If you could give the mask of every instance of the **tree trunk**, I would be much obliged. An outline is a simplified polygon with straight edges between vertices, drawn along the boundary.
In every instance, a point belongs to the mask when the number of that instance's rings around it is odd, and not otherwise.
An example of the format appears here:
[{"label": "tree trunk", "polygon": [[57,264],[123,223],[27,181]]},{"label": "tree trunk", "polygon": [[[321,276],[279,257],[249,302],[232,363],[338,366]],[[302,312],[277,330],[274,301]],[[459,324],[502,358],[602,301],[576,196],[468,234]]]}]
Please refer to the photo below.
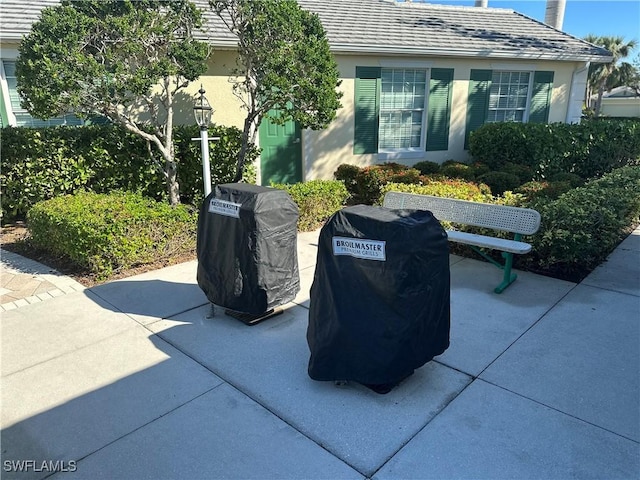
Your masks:
[{"label": "tree trunk", "polygon": [[249,152],[250,145],[255,144],[256,135],[258,130],[258,118],[251,115],[248,115],[244,122],[242,141],[241,147],[238,156],[235,176],[233,182],[236,183],[242,179],[244,166],[246,162],[246,157],[248,150]]},{"label": "tree trunk", "polygon": [[115,121],[123,126],[131,132],[142,137],[155,145],[160,152],[165,162],[164,170],[168,195],[170,204],[174,206],[180,203],[179,186],[177,179],[177,164],[175,161],[175,151],[172,133],[172,123],[168,122],[165,132],[165,143],[156,135],[150,134],[138,128],[135,124],[115,115]]},{"label": "tree trunk", "polygon": [[180,203],[179,185],[177,179],[177,163],[175,157],[175,147],[173,139],[173,94],[170,88],[170,80],[167,76],[165,80],[166,84],[166,102],[167,118],[164,128],[165,148],[166,156],[165,154],[166,166],[165,168],[167,181],[167,189],[170,205],[174,206]]},{"label": "tree trunk", "polygon": [[604,92],[604,85],[598,89],[598,93],[595,107],[595,111],[594,115],[597,119],[599,117],[602,103],[602,99]]},{"label": "tree trunk", "polygon": [[174,206],[180,204],[179,184],[177,180],[177,165],[175,161],[166,161],[167,185],[167,190],[168,192],[170,205]]}]

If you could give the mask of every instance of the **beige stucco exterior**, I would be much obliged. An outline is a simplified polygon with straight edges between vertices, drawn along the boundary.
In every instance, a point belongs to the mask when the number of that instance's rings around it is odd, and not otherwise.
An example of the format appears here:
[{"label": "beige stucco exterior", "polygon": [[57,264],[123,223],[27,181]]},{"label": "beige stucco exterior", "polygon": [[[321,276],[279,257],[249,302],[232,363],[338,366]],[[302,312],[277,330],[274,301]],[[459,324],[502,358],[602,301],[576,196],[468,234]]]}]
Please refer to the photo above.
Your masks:
[{"label": "beige stucco exterior", "polygon": [[[512,60],[460,59],[429,57],[386,57],[366,55],[337,55],[336,57],[342,82],[339,88],[343,95],[341,100],[342,108],[338,110],[336,119],[329,127],[320,131],[304,130],[302,137],[302,156],[304,180],[332,178],[335,171],[340,164],[347,163],[363,166],[392,161],[412,165],[421,160],[441,162],[451,159],[462,161],[469,161],[468,151],[464,150],[465,128],[470,71],[476,69],[546,71],[555,71],[549,122],[571,122],[570,104],[582,104],[586,79],[586,64],[578,62],[524,61]],[[354,125],[354,95],[356,66],[379,66],[437,68],[454,68],[454,81],[452,93],[452,106],[448,150],[424,152],[419,158],[397,158],[375,154],[353,155]],[[212,54],[207,71],[199,80],[192,82],[178,99],[175,112],[175,123],[180,124],[193,123],[193,103],[201,84],[214,110],[213,123],[241,128],[246,114],[239,99],[234,95],[229,77],[235,66],[236,56],[235,51],[216,49]],[[617,107],[612,102],[603,106],[605,115],[640,116],[640,101],[633,106]]]},{"label": "beige stucco exterior", "polygon": [[[482,59],[421,58],[417,57],[377,57],[361,55],[341,55],[336,57],[342,82],[339,88],[343,95],[341,100],[342,106],[332,124],[324,130],[316,131],[307,130],[303,132],[302,145],[304,179],[330,179],[340,164],[347,163],[363,166],[392,161],[412,165],[421,160],[441,162],[451,159],[468,162],[469,156],[464,145],[468,90],[471,69],[555,71],[549,123],[568,121],[568,112],[572,96],[582,102],[584,91],[571,92],[572,85],[577,84],[578,91],[585,84],[575,81],[576,72],[586,71],[582,62],[541,62],[512,60],[490,61]],[[377,154],[353,155],[354,124],[355,66],[412,66],[428,68],[454,68],[454,81],[452,95],[452,107],[448,150],[424,152],[420,158],[392,158]],[[242,127],[245,114],[238,99],[233,94],[228,72],[236,65],[234,52],[217,50],[212,57],[208,72],[200,79],[215,110],[213,123]],[[188,89],[194,96],[201,83],[195,81]],[[192,121],[189,116],[177,121]]]}]

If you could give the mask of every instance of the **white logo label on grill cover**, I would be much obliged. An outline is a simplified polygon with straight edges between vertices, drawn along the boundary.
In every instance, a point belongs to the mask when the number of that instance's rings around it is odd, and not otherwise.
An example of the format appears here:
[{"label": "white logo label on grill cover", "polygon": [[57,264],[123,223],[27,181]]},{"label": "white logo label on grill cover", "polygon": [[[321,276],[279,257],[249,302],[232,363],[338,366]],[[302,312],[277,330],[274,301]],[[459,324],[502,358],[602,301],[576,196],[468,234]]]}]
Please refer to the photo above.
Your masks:
[{"label": "white logo label on grill cover", "polygon": [[386,261],[386,242],[382,241],[365,239],[338,237],[333,237],[333,251],[334,255],[346,255],[358,258],[379,261]]},{"label": "white logo label on grill cover", "polygon": [[209,212],[226,216],[232,217],[239,218],[240,212],[241,204],[239,204],[228,201],[217,199],[210,199]]}]

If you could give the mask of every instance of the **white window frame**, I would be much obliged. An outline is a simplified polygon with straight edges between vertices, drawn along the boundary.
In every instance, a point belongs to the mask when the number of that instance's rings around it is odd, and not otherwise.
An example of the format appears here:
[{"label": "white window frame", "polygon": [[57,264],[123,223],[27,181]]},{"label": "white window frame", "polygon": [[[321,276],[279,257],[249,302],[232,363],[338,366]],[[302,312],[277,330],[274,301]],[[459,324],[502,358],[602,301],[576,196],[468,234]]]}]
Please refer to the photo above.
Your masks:
[{"label": "white window frame", "polygon": [[[492,71],[492,81],[491,88],[493,88],[493,77],[495,74],[512,73],[520,73],[518,74],[526,73],[529,75],[526,98],[526,103],[523,112],[523,117],[521,122],[514,120],[512,121],[516,123],[528,123],[529,119],[535,71],[532,69],[506,68],[494,69]],[[486,123],[495,123],[503,120],[488,120],[491,111],[514,110],[511,108],[493,108],[489,107],[487,111],[487,119]],[[489,93],[489,98],[491,98],[491,90]]]},{"label": "white window frame", "polygon": [[[403,63],[397,62],[387,62],[381,64],[382,70],[390,70],[394,71],[405,70],[412,70],[424,72],[425,78],[425,86],[424,103],[422,107],[421,128],[421,134],[420,143],[418,147],[398,148],[383,148],[381,145],[381,121],[378,127],[378,160],[387,160],[421,158],[425,156],[426,141],[427,119],[430,79],[430,72],[431,62],[408,62]],[[380,96],[380,104],[378,114],[382,120],[383,113],[382,102],[382,90]],[[381,76],[381,91],[382,89],[382,74]]]}]

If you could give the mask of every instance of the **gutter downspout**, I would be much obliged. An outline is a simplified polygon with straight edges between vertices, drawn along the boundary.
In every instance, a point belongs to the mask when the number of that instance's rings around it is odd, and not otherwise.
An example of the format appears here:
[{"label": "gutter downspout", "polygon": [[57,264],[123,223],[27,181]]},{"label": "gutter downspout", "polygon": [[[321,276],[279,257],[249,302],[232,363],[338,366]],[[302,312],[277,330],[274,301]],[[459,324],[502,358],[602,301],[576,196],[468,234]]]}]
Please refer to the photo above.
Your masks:
[{"label": "gutter downspout", "polygon": [[590,62],[585,62],[573,71],[568,101],[567,111],[565,119],[565,123],[572,124],[579,124],[581,120],[583,104],[586,100],[585,96],[587,91],[588,71],[590,66]]}]

